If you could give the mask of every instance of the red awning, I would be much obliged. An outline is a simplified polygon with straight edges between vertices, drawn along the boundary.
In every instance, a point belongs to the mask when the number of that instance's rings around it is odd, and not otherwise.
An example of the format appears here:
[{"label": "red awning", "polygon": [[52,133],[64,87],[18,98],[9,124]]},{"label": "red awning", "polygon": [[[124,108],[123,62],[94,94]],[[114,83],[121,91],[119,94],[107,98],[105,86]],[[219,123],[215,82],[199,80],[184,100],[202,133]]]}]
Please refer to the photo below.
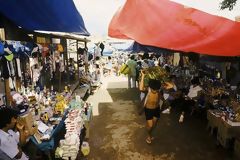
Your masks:
[{"label": "red awning", "polygon": [[184,7],[183,5],[167,0],[127,0],[126,4],[115,14],[110,23],[108,33],[110,37],[125,39],[132,39],[142,44],[183,51],[188,52],[195,52],[203,54],[225,56],[235,56],[240,55],[240,23],[221,17],[213,15],[191,8]]}]

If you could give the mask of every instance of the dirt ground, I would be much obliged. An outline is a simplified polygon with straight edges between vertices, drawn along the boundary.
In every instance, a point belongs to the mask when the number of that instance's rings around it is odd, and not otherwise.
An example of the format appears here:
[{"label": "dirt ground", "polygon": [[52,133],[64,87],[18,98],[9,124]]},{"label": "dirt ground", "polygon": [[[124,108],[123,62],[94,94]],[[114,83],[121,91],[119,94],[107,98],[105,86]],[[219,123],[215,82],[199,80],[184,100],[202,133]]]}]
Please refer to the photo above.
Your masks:
[{"label": "dirt ground", "polygon": [[91,150],[87,159],[92,160],[215,160],[213,159],[222,160],[232,160],[236,159],[231,152],[224,149],[220,146],[217,146],[214,138],[209,133],[206,128],[207,124],[206,121],[196,116],[187,116],[183,124],[179,124],[178,119],[180,114],[177,110],[173,110],[170,114],[162,114],[159,122],[154,134],[155,139],[151,145],[147,144],[145,140],[147,134],[145,127],[145,118],[144,114],[139,116],[138,112],[140,107],[138,97],[139,92],[135,89],[117,88],[111,87],[107,90],[111,97],[113,102],[101,103],[99,105],[99,116],[94,116],[90,124],[90,135],[89,142]]}]

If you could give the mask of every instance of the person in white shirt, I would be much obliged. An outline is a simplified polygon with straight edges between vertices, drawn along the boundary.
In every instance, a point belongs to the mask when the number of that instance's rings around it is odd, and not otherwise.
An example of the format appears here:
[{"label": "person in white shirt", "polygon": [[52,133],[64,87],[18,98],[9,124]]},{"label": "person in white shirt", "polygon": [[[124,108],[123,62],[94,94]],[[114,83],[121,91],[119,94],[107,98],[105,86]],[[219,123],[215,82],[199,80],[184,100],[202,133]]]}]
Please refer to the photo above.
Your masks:
[{"label": "person in white shirt", "polygon": [[191,116],[195,107],[196,109],[196,106],[198,102],[197,102],[199,98],[200,94],[201,90],[202,92],[202,87],[200,86],[200,82],[198,77],[196,77],[192,79],[191,82],[192,85],[190,86],[189,91],[185,98],[186,102],[185,103],[185,107],[188,107],[184,109],[187,110],[189,110],[190,108],[191,112]]},{"label": "person in white shirt", "polygon": [[[28,158],[22,151],[21,146],[22,146],[26,143],[26,139],[27,139],[29,135],[27,131],[24,130],[24,126],[17,123],[17,119],[18,117],[16,111],[8,107],[3,107],[5,108],[0,108],[0,151],[1,149],[0,155],[1,153],[0,157],[8,157],[9,159],[28,160]],[[17,129],[17,132],[15,132],[15,129]]]},{"label": "person in white shirt", "polygon": [[190,87],[187,97],[191,99],[192,100],[193,100],[198,97],[199,90],[200,92],[202,89],[200,85],[199,78],[197,77],[191,80],[192,85]]}]

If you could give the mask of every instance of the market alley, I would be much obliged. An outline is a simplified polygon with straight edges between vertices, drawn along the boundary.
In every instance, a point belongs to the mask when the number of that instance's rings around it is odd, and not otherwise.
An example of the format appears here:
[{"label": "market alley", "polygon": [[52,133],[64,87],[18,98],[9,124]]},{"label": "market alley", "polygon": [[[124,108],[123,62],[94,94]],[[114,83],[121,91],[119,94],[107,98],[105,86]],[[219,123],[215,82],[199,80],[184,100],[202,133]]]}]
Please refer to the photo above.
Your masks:
[{"label": "market alley", "polygon": [[[229,153],[221,147],[216,145],[214,138],[210,136],[206,128],[207,122],[195,116],[187,117],[183,124],[179,124],[178,119],[179,115],[178,111],[173,111],[169,114],[161,114],[160,120],[154,135],[156,140],[149,146],[145,141],[146,134],[145,125],[145,115],[138,115],[139,107],[139,94],[137,89],[126,89],[127,83],[126,79],[117,77],[110,77],[112,78],[103,81],[108,82],[106,89],[102,88],[90,99],[97,101],[102,101],[98,104],[99,110],[99,115],[94,116],[90,125],[90,137],[89,141],[91,148],[90,154],[87,159],[92,160],[170,160],[210,160],[214,159],[223,160],[231,160],[235,158]],[[103,102],[102,97],[107,97],[110,95],[111,102]]]}]

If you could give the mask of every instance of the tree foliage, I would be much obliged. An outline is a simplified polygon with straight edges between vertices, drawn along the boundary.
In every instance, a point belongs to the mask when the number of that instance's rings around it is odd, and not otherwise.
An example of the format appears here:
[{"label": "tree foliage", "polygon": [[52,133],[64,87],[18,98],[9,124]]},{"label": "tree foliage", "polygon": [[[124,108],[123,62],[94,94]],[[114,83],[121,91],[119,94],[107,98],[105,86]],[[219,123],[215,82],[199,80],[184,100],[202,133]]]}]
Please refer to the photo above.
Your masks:
[{"label": "tree foliage", "polygon": [[237,0],[224,0],[220,3],[220,7],[222,10],[228,8],[230,10],[234,9],[233,8],[236,4]]}]

